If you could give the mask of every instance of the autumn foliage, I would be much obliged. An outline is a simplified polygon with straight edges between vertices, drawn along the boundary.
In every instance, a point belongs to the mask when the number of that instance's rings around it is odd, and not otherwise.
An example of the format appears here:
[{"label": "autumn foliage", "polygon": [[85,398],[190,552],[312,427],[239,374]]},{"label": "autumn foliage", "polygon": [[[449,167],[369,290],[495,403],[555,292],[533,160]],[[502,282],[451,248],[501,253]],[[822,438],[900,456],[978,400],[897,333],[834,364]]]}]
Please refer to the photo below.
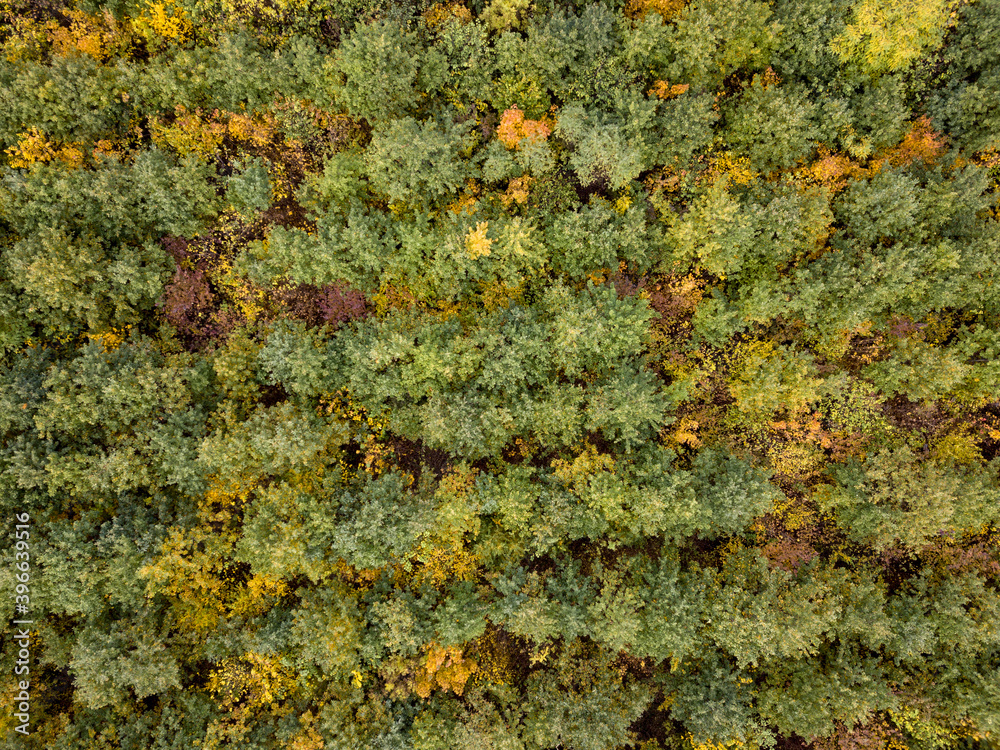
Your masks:
[{"label": "autumn foliage", "polygon": [[[0,9],[0,514],[9,522],[0,587],[12,608],[0,634],[0,744],[29,750],[355,750],[996,750],[1000,730],[1000,0],[689,0],[386,3],[352,0],[6,0]],[[9,647],[30,630],[29,673]],[[22,679],[31,681],[27,724],[7,707],[21,704]]]}]

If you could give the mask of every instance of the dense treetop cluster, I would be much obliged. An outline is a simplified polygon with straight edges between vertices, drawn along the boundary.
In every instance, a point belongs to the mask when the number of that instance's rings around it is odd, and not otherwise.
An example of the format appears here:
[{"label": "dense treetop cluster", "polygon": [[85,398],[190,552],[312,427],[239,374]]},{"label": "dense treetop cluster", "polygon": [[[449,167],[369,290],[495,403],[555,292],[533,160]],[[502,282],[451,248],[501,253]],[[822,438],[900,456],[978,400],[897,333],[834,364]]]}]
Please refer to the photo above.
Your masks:
[{"label": "dense treetop cluster", "polygon": [[[999,0],[481,0],[435,4],[422,0],[2,0],[0,27],[0,508],[12,551],[14,513],[31,515],[32,733],[21,737],[8,710],[18,689],[8,617],[0,657],[0,735],[28,750],[323,750],[908,750],[1000,747],[1000,8]],[[14,590],[13,551],[0,570],[3,592]]]}]

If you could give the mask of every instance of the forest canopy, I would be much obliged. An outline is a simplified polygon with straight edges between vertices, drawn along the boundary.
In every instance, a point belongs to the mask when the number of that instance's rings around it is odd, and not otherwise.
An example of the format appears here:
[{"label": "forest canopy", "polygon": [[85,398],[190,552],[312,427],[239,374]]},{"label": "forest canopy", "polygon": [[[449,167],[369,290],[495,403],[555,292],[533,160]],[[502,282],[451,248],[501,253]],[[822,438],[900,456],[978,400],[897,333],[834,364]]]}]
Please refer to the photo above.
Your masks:
[{"label": "forest canopy", "polygon": [[[241,750],[946,750],[1000,748],[1000,0],[454,0],[0,0],[0,510],[5,521],[0,736],[24,749]],[[30,673],[19,668],[18,618],[30,620]]]}]

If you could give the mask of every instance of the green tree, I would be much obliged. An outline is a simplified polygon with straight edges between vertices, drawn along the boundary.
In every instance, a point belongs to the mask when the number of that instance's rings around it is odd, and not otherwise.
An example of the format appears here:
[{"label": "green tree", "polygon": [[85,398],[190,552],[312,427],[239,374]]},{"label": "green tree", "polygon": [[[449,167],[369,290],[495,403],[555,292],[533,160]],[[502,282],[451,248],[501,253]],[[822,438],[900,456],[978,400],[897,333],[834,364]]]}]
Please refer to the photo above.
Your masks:
[{"label": "green tree", "polygon": [[461,152],[466,142],[468,127],[463,124],[447,124],[432,120],[419,122],[411,118],[393,119],[384,130],[377,131],[365,155],[367,170],[373,189],[386,195],[392,201],[420,204],[431,203],[456,191],[473,173],[468,163],[462,159]]},{"label": "green tree", "polygon": [[339,47],[335,56],[329,59],[327,66],[333,98],[344,106],[353,116],[381,122],[397,117],[415,106],[420,99],[415,84],[419,69],[419,55],[416,35],[405,31],[399,23],[386,19],[369,24],[358,23]]},{"label": "green tree", "polygon": [[830,467],[835,484],[820,486],[816,494],[824,508],[834,510],[839,521],[853,539],[883,549],[897,543],[912,549],[918,548],[940,533],[960,533],[993,519],[992,507],[996,497],[995,481],[996,465],[980,466],[960,466],[948,461],[919,461],[911,449],[905,447],[894,450],[883,450],[871,456],[862,464],[856,462]]},{"label": "green tree", "polygon": [[756,75],[740,96],[727,109],[723,136],[726,141],[748,157],[754,169],[767,172],[790,168],[803,161],[810,155],[819,132],[813,121],[816,115],[815,106],[802,90],[791,86],[768,83],[760,75]]}]

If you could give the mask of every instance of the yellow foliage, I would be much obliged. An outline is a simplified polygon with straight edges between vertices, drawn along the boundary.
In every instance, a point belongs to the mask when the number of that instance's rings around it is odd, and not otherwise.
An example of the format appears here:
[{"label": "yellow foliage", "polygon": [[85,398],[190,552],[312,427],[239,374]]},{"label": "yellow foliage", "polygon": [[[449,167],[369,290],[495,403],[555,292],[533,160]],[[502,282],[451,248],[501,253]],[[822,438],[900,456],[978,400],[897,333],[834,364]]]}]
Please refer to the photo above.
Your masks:
[{"label": "yellow foliage", "polygon": [[734,739],[723,742],[713,743],[715,742],[695,743],[692,734],[688,733],[684,738],[685,744],[693,750],[738,750],[747,746],[740,739]]},{"label": "yellow foliage", "polygon": [[510,285],[500,281],[493,281],[484,283],[481,290],[481,299],[484,307],[488,312],[509,307],[512,302],[519,302],[523,300],[524,288],[525,287],[523,278],[517,285]]},{"label": "yellow foliage", "polygon": [[515,679],[515,655],[512,650],[512,643],[509,637],[498,639],[499,630],[489,623],[483,635],[474,642],[471,650],[478,666],[473,679],[478,683],[490,683],[496,685],[502,685],[511,684]]},{"label": "yellow foliage", "polygon": [[309,711],[307,711],[299,717],[302,730],[290,739],[283,741],[283,747],[287,750],[322,750],[325,746],[325,742],[320,734],[313,725],[316,717]]},{"label": "yellow foliage", "polygon": [[[14,678],[12,669],[9,674],[5,674],[2,683],[0,683],[0,698],[5,706],[15,707],[17,703],[15,696],[19,693],[18,679]],[[0,716],[0,732],[5,736],[11,736],[14,730],[15,723],[14,712],[12,709],[4,712]]]},{"label": "yellow foliage", "polygon": [[456,469],[447,473],[442,477],[437,491],[436,496],[448,498],[465,498],[472,486],[475,480],[476,474],[475,470],[467,472]]},{"label": "yellow foliage", "polygon": [[253,652],[249,652],[237,659],[226,659],[209,676],[208,687],[222,707],[229,708],[241,702],[251,710],[268,706],[284,698],[295,689],[297,682],[290,670],[282,665],[280,656],[265,656]]},{"label": "yellow foliage", "polygon": [[687,445],[693,448],[698,448],[703,444],[697,433],[699,422],[689,416],[684,416],[678,422],[672,433],[673,443]]},{"label": "yellow foliage", "polygon": [[502,114],[500,124],[497,129],[497,137],[507,149],[519,149],[523,141],[535,142],[547,139],[552,131],[552,124],[547,120],[547,116],[540,120],[530,120],[525,118],[524,113],[515,105]]},{"label": "yellow foliage", "polygon": [[1000,150],[993,148],[989,148],[977,153],[974,161],[981,166],[991,169],[1000,166]]},{"label": "yellow foliage", "polygon": [[465,244],[468,257],[474,259],[485,256],[489,256],[492,250],[490,250],[493,240],[487,238],[488,222],[484,221],[478,224],[474,230],[470,230],[465,239]]},{"label": "yellow foliage", "polygon": [[432,643],[427,646],[427,652],[422,661],[415,671],[414,680],[414,692],[422,698],[428,698],[434,689],[449,690],[461,696],[469,679],[479,666],[474,661],[464,657],[461,649],[457,647],[442,647]]},{"label": "yellow foliage", "polygon": [[505,207],[509,209],[514,202],[522,206],[527,202],[530,186],[534,180],[530,175],[510,179],[507,190],[500,197],[501,201]]},{"label": "yellow foliage", "polygon": [[902,706],[898,711],[888,710],[888,715],[896,727],[903,730],[917,741],[917,746],[937,750],[941,750],[955,745],[957,740],[963,737],[971,737],[977,734],[974,727],[965,720],[957,722],[958,727],[948,727],[932,719],[921,709],[911,706]]},{"label": "yellow foliage", "polygon": [[375,435],[369,435],[365,440],[363,447],[364,455],[363,461],[366,473],[375,477],[379,476],[385,472],[390,466],[390,458],[393,454],[393,448],[381,441],[381,438]]},{"label": "yellow foliage", "polygon": [[915,60],[928,49],[940,43],[949,20],[949,6],[954,0],[865,0],[855,5],[852,21],[841,34],[830,42],[830,47],[845,62],[852,60],[858,63],[863,70],[871,74],[887,73],[902,69]]},{"label": "yellow foliage", "polygon": [[814,477],[822,472],[826,464],[826,455],[813,444],[805,442],[782,442],[778,441],[770,445],[767,450],[769,468],[776,473],[802,481]]},{"label": "yellow foliage", "polygon": [[944,153],[946,148],[943,136],[935,131],[931,126],[930,118],[925,115],[915,120],[901,142],[897,145],[889,149],[879,157],[872,160],[871,169],[875,173],[886,163],[895,166],[906,166],[917,160],[932,166]]},{"label": "yellow foliage", "polygon": [[433,548],[424,546],[418,553],[418,559],[422,564],[416,573],[415,578],[436,587],[440,587],[449,580],[474,580],[479,570],[479,559],[473,552],[459,545],[454,545],[449,548]]},{"label": "yellow foliage", "polygon": [[434,586],[440,586],[450,579],[473,580],[478,572],[479,558],[468,548],[467,543],[476,537],[480,530],[480,517],[469,501],[469,492],[475,480],[476,472],[455,469],[443,476],[435,494],[437,504],[435,521],[432,526],[433,530],[422,538],[414,555],[421,565],[415,573],[415,578]]},{"label": "yellow foliage", "polygon": [[[278,126],[273,114],[268,112],[250,114],[234,113],[229,115],[226,131],[236,140],[248,143],[259,148],[273,142],[278,131]],[[313,116],[321,122],[327,116],[316,109]]]},{"label": "yellow foliage", "polygon": [[632,204],[632,197],[626,193],[618,197],[612,205],[613,210],[620,215],[624,215],[625,213]]},{"label": "yellow foliage", "polygon": [[94,148],[91,153],[96,162],[105,157],[111,157],[119,159],[123,158],[124,154],[124,150],[122,146],[114,143],[113,141],[106,139],[102,139],[97,141]]},{"label": "yellow foliage", "polygon": [[431,308],[431,312],[436,316],[438,320],[451,320],[461,315],[464,309],[458,299],[439,299],[434,302]]},{"label": "yellow foliage", "polygon": [[383,317],[392,309],[409,309],[418,305],[418,300],[406,287],[396,286],[383,281],[379,291],[370,296],[370,300],[375,308],[376,316]]},{"label": "yellow foliage", "polygon": [[927,344],[938,345],[943,344],[951,335],[959,322],[956,318],[955,313],[950,311],[929,313],[925,318],[923,330],[924,340]]},{"label": "yellow foliage", "polygon": [[480,16],[481,20],[497,31],[521,26],[525,14],[532,5],[532,0],[491,0],[484,8]]},{"label": "yellow foliage", "polygon": [[470,215],[474,214],[478,207],[478,202],[475,196],[470,194],[464,194],[456,201],[448,205],[448,209],[454,213],[459,215],[464,212]]},{"label": "yellow foliage", "polygon": [[662,100],[673,98],[678,96],[686,92],[690,88],[690,84],[678,84],[670,85],[666,80],[657,80],[651,89],[647,92],[649,96],[655,96]]},{"label": "yellow foliage", "polygon": [[267,575],[255,575],[241,587],[236,593],[229,608],[232,614],[243,617],[253,617],[262,615],[274,607],[277,601],[288,593],[287,583],[283,579]]},{"label": "yellow foliage", "polygon": [[586,482],[588,478],[600,472],[614,472],[615,462],[612,456],[605,454],[599,454],[594,446],[588,443],[577,457],[572,461],[556,459],[551,462],[555,476],[568,486],[575,486]]},{"label": "yellow foliage", "polygon": [[54,21],[46,22],[47,37],[52,46],[52,54],[59,56],[69,56],[75,54],[84,54],[103,62],[114,56],[120,56],[129,53],[131,46],[131,36],[126,28],[119,24],[112,13],[106,9],[99,15],[90,15],[80,10],[70,10],[65,12],[70,20],[69,27],[63,26]]},{"label": "yellow foliage", "polygon": [[231,554],[235,540],[231,532],[219,532],[204,524],[189,530],[174,528],[163,542],[158,558],[139,570],[140,577],[147,579],[146,596],[151,597],[158,593],[174,598],[172,610],[178,629],[203,633],[215,627],[225,611],[224,590],[227,584],[224,578],[225,561]]},{"label": "yellow foliage", "polygon": [[366,426],[375,433],[381,435],[388,427],[390,420],[387,415],[373,415],[363,406],[354,401],[346,389],[342,389],[330,395],[321,398],[319,402],[321,410],[328,414],[333,414],[346,421],[350,421]]},{"label": "yellow foliage", "polygon": [[31,18],[17,17],[10,20],[10,33],[4,45],[5,56],[11,62],[27,59],[43,59],[47,48],[54,57],[67,57],[77,55],[86,55],[100,62],[106,62],[112,58],[129,56],[132,52],[133,36],[128,23],[121,24],[108,9],[95,16],[77,9],[65,9],[61,11],[61,20],[52,19],[42,22]]},{"label": "yellow foliage", "polygon": [[5,20],[8,35],[3,44],[4,56],[9,63],[16,63],[22,60],[36,60],[42,56],[45,43],[47,41],[46,24],[40,24],[33,19],[20,16],[15,16]]},{"label": "yellow foliage", "polygon": [[231,260],[227,258],[219,262],[208,274],[211,279],[227,301],[231,303],[248,323],[253,323],[267,311],[264,303],[267,299],[267,293],[235,273]]},{"label": "yellow foliage", "polygon": [[383,574],[385,568],[377,568],[363,569],[352,566],[342,559],[338,559],[333,568],[333,574],[340,580],[348,584],[361,594],[371,588]]},{"label": "yellow foliage", "polygon": [[665,22],[676,16],[682,11],[686,4],[686,0],[629,0],[624,9],[624,15],[632,19],[643,18],[650,12],[654,12],[660,15]]},{"label": "yellow foliage", "polygon": [[100,344],[104,352],[115,351],[129,333],[133,326],[129,324],[121,328],[115,328],[99,333],[87,333],[86,335],[90,340]]},{"label": "yellow foliage", "polygon": [[72,143],[61,145],[49,140],[37,127],[33,127],[28,131],[20,134],[17,146],[6,149],[10,159],[10,166],[14,168],[27,168],[36,163],[47,163],[53,161],[60,161],[72,168],[80,167],[83,163],[83,153],[79,144]]},{"label": "yellow foliage", "polygon": [[[352,422],[368,431],[363,444],[365,472],[373,476],[378,476],[389,468],[393,448],[384,442],[385,434],[391,419],[386,415],[372,415],[362,406],[353,401],[345,388],[331,395],[320,399],[319,410],[328,414],[334,414],[344,421]],[[355,476],[347,463],[347,456],[341,458],[341,471],[345,477]]]},{"label": "yellow foliage", "polygon": [[767,66],[763,76],[755,77],[760,83],[762,89],[765,90],[778,85],[781,83],[781,79],[773,69],[771,66]]},{"label": "yellow foliage", "polygon": [[464,25],[472,21],[472,13],[465,5],[459,2],[444,3],[439,2],[424,12],[423,17],[428,27],[432,28],[450,21],[456,21]]},{"label": "yellow foliage", "polygon": [[740,343],[735,349],[727,353],[727,359],[731,372],[738,372],[750,366],[757,361],[772,358],[775,354],[775,346],[773,342],[768,340],[755,339]]},{"label": "yellow foliage", "polygon": [[819,146],[819,159],[798,171],[798,177],[805,180],[828,187],[834,192],[838,191],[847,185],[848,180],[861,178],[869,173],[865,169],[845,155],[832,153],[825,146]]},{"label": "yellow foliage", "polygon": [[744,548],[743,540],[736,536],[731,536],[725,544],[718,549],[720,560],[723,563],[731,558],[735,558],[729,561],[730,565],[739,565],[739,560],[738,555]]},{"label": "yellow foliage", "polygon": [[753,183],[759,174],[750,168],[750,160],[746,157],[737,155],[730,151],[724,151],[709,157],[708,179],[712,181],[721,177],[727,178],[732,185],[748,185]]},{"label": "yellow foliage", "polygon": [[940,439],[933,447],[933,456],[939,460],[952,461],[956,463],[965,465],[981,463],[983,458],[974,436],[964,430],[960,432],[949,434]]},{"label": "yellow foliage", "polygon": [[772,512],[781,522],[785,529],[792,531],[808,526],[815,521],[816,514],[814,509],[800,498],[782,496],[773,505]]},{"label": "yellow foliage", "polygon": [[194,29],[183,8],[179,7],[174,0],[149,0],[146,7],[141,15],[133,20],[134,26],[136,30],[146,41],[149,46],[155,48],[174,43],[182,45],[192,40]]},{"label": "yellow foliage", "polygon": [[168,146],[180,155],[193,153],[204,159],[210,158],[220,146],[227,131],[226,125],[219,121],[220,112],[216,110],[209,116],[204,115],[200,107],[191,113],[182,105],[176,105],[175,110],[175,120],[168,126],[162,118],[150,118],[150,135],[155,144],[162,146]]}]

